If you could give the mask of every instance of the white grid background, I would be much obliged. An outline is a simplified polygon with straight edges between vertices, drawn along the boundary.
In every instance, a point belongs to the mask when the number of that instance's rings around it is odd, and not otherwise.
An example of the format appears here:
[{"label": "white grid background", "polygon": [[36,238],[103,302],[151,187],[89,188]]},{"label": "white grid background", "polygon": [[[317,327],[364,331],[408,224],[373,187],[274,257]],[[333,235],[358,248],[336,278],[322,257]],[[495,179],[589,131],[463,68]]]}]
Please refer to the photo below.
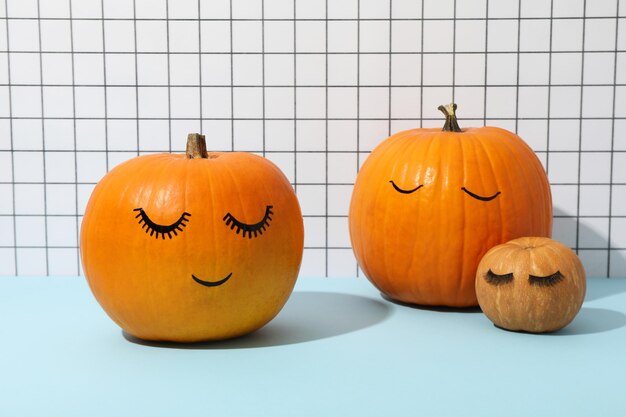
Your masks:
[{"label": "white grid background", "polygon": [[549,172],[555,207],[555,237],[577,250],[591,276],[626,276],[626,6],[614,0],[199,0],[0,0],[0,275],[73,275],[81,273],[76,241],[85,204],[96,182],[114,165],[140,154],[166,151],[183,152],[187,132],[205,132],[211,150],[239,150],[260,153],[275,162],[294,184],[304,213],[306,234],[302,276],[353,276],[359,274],[350,246],[347,223],[348,202],[359,166],[374,146],[392,133],[412,127],[443,125],[437,106],[453,99],[459,104],[460,126],[496,125],[518,132],[535,150]]}]

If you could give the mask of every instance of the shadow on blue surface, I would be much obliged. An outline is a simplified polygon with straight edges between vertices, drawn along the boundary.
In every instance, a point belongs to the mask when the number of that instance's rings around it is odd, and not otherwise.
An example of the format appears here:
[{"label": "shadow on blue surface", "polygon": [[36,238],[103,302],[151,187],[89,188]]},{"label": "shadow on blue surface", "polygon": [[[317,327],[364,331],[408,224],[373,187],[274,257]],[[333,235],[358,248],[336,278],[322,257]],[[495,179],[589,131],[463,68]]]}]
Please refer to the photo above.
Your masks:
[{"label": "shadow on blue surface", "polygon": [[458,307],[436,306],[421,305],[406,303],[393,299],[389,297],[383,293],[380,293],[381,297],[387,301],[394,304],[401,306],[410,308],[418,310],[422,310],[439,312],[446,313],[483,313],[479,306],[473,307]]},{"label": "shadow on blue surface", "polygon": [[620,328],[626,326],[626,315],[618,311],[601,308],[597,308],[583,307],[570,325],[557,332],[547,334],[554,336],[570,336],[590,334],[605,332],[615,330]]},{"label": "shadow on blue surface", "polygon": [[[538,336],[574,336],[599,333],[615,330],[626,326],[626,315],[618,311],[608,309],[583,307],[575,318],[572,323],[560,330],[555,332],[536,334]],[[513,331],[497,326],[494,323],[494,326],[504,331],[510,331],[514,333],[519,333],[534,334],[523,331]]]},{"label": "shadow on blue surface", "polygon": [[223,341],[184,344],[178,343],[145,341],[123,332],[123,336],[130,342],[147,346],[178,349],[240,349],[276,346],[302,343],[336,336],[360,330],[377,324],[385,320],[390,314],[390,307],[379,301],[369,298],[347,294],[323,292],[294,292],[285,307],[274,320],[261,329],[251,334],[237,338]]}]

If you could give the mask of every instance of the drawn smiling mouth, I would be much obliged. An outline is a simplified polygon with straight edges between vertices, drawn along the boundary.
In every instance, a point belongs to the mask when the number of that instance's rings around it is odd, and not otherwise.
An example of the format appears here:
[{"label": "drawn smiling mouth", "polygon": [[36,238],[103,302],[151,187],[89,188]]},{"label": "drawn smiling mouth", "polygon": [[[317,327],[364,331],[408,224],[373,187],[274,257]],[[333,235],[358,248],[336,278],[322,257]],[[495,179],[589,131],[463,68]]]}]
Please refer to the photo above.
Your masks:
[{"label": "drawn smiling mouth", "polygon": [[231,272],[224,278],[220,280],[216,281],[206,281],[198,278],[194,275],[192,273],[192,277],[194,281],[201,285],[208,287],[214,287],[219,286],[223,284],[231,278],[232,274],[232,272]]}]

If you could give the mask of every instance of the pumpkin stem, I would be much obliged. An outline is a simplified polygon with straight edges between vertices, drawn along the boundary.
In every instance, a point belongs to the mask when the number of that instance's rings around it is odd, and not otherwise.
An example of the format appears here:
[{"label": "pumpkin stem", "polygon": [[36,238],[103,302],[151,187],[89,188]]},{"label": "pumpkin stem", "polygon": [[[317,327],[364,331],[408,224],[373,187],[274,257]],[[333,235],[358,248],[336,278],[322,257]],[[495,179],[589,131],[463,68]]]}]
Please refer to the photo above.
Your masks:
[{"label": "pumpkin stem", "polygon": [[186,155],[188,159],[201,158],[205,159],[209,157],[207,152],[205,136],[198,133],[189,133],[188,136],[186,148]]},{"label": "pumpkin stem", "polygon": [[442,131],[447,132],[462,132],[462,131],[458,124],[455,112],[458,106],[454,103],[451,103],[447,105],[441,105],[437,108],[446,116],[446,120],[444,125]]}]

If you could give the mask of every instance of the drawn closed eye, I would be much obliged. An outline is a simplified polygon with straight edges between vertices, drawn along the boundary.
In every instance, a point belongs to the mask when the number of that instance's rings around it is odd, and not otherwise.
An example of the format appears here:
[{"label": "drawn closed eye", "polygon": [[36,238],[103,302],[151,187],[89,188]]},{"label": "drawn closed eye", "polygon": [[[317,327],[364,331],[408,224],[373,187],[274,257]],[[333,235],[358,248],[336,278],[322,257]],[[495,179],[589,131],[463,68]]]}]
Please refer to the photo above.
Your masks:
[{"label": "drawn closed eye", "polygon": [[484,277],[487,282],[493,285],[499,285],[506,284],[512,281],[513,279],[513,273],[504,274],[500,275],[501,274],[495,274],[490,268],[485,275]]},{"label": "drawn closed eye", "polygon": [[154,235],[157,240],[160,234],[163,240],[166,234],[171,240],[173,233],[176,237],[179,232],[183,232],[189,219],[188,218],[191,214],[184,211],[178,220],[170,225],[160,225],[153,222],[142,208],[136,208],[132,210],[139,213],[134,217],[139,219],[138,223],[142,225],[142,229],[145,229],[146,233],[150,232],[151,237]]},{"label": "drawn closed eye", "polygon": [[544,287],[551,286],[555,285],[561,281],[566,278],[558,271],[553,274],[546,276],[539,276],[529,275],[528,281],[532,285]]},{"label": "drawn closed eye", "polygon": [[272,210],[273,206],[267,204],[265,214],[262,220],[254,224],[249,224],[241,222],[235,218],[232,214],[228,213],[224,216],[223,220],[225,221],[226,226],[230,226],[231,231],[235,229],[238,235],[243,230],[242,237],[245,238],[248,234],[248,238],[257,237],[263,234],[270,225],[271,217],[274,214]]},{"label": "drawn closed eye", "polygon": [[408,190],[403,189],[399,187],[395,184],[393,180],[388,181],[390,182],[395,190],[401,193],[405,194],[409,194],[414,192],[423,187],[423,183],[422,185],[419,185],[415,188]]},{"label": "drawn closed eye", "polygon": [[502,193],[498,190],[494,195],[486,197],[482,196],[481,196],[470,191],[467,188],[463,187],[460,189],[472,197],[478,200],[483,201],[490,201],[494,199],[499,195]]}]

